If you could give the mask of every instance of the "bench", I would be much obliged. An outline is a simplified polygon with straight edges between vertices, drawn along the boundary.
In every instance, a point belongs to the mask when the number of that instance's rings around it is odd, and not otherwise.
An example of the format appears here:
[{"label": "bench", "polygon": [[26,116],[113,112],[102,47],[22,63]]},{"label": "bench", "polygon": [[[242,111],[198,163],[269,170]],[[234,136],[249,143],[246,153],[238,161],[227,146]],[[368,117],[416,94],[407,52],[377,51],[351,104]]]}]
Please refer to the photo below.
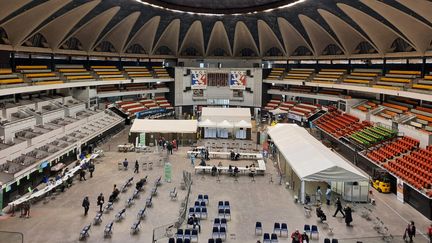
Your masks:
[{"label": "bench", "polygon": [[145,212],[147,207],[145,206],[143,209],[139,210],[138,214],[137,215],[137,219],[140,220],[145,218]]},{"label": "bench", "polygon": [[146,207],[151,207],[152,205],[152,196],[150,195],[146,200],[146,205],[145,203]]},{"label": "bench", "polygon": [[134,204],[134,200],[132,196],[130,199],[129,197],[126,201],[126,202],[125,206],[128,207],[132,206]]},{"label": "bench", "polygon": [[104,235],[105,239],[107,237],[111,237],[112,235],[112,231],[114,222],[112,221],[106,225],[104,231]]},{"label": "bench", "polygon": [[176,200],[177,198],[177,194],[176,187],[173,187],[175,188],[171,191],[170,191],[169,195],[171,200]]},{"label": "bench", "polygon": [[134,222],[131,227],[131,234],[135,234],[139,231],[139,227],[141,222],[142,221],[138,220]]},{"label": "bench", "polygon": [[102,213],[97,213],[95,217],[94,218],[93,224],[95,225],[99,225],[102,221]]},{"label": "bench", "polygon": [[126,208],[123,208],[122,210],[118,212],[115,216],[115,220],[118,222],[122,220],[125,216]]},{"label": "bench", "polygon": [[105,206],[103,210],[103,212],[107,213],[111,210],[113,209],[113,203],[112,202],[108,202]]},{"label": "bench", "polygon": [[84,240],[90,236],[89,233],[89,231],[91,227],[90,223],[89,225],[87,225],[81,230],[79,238],[80,241]]},{"label": "bench", "polygon": [[156,196],[157,194],[157,187],[153,187],[151,190],[151,196]]}]

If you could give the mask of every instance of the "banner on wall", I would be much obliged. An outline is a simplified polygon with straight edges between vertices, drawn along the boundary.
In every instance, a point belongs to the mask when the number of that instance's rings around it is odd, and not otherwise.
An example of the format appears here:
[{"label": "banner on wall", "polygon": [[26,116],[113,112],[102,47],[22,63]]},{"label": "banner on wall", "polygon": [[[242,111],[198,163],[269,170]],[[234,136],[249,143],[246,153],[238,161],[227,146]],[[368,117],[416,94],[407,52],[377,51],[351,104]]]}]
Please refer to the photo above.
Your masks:
[{"label": "banner on wall", "polygon": [[231,71],[230,74],[230,88],[233,89],[244,89],[246,88],[247,80],[247,75],[246,71]]},{"label": "banner on wall", "polygon": [[207,73],[206,70],[191,70],[191,88],[194,89],[206,89],[208,81],[207,77]]},{"label": "banner on wall", "polygon": [[397,199],[402,202],[404,202],[404,183],[402,179],[398,178],[397,179]]}]

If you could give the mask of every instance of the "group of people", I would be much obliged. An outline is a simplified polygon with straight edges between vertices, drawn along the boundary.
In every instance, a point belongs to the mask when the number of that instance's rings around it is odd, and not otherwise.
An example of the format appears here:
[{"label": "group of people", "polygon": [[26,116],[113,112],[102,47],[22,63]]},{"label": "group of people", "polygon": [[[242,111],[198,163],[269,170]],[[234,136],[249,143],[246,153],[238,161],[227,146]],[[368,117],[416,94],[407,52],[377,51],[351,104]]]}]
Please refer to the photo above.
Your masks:
[{"label": "group of people", "polygon": [[[99,212],[103,213],[102,212],[103,210],[103,206],[105,202],[105,198],[103,194],[104,193],[100,193],[97,198],[96,200],[96,204],[99,208]],[[120,193],[120,192],[117,187],[116,184],[114,184],[113,191],[109,197],[108,201],[112,203],[115,201]],[[84,216],[87,216],[90,206],[90,201],[88,196],[85,196],[82,202],[82,206],[84,209]]]},{"label": "group of people", "polygon": [[240,153],[235,153],[232,149],[230,153],[230,158],[232,161],[236,161],[239,160],[240,156]]},{"label": "group of people", "polygon": [[168,154],[173,154],[173,149],[177,150],[178,148],[178,144],[177,139],[173,139],[171,142],[164,139],[166,138],[162,137],[158,140],[158,145],[164,150],[166,149]]}]

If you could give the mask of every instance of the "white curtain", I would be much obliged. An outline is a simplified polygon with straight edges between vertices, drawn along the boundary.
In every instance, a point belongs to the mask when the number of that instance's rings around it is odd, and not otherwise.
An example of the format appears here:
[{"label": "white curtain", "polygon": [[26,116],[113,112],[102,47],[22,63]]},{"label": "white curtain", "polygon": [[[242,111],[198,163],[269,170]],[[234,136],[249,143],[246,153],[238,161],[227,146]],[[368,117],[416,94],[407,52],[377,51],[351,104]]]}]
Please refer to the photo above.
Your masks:
[{"label": "white curtain", "polygon": [[237,131],[236,129],[236,134],[235,134],[237,139],[246,139],[246,129],[238,129]]},{"label": "white curtain", "polygon": [[228,130],[224,128],[220,128],[216,131],[218,132],[218,137],[221,138],[228,138]]},{"label": "white curtain", "polygon": [[204,128],[204,137],[207,138],[216,138],[217,136],[217,129],[215,128]]}]

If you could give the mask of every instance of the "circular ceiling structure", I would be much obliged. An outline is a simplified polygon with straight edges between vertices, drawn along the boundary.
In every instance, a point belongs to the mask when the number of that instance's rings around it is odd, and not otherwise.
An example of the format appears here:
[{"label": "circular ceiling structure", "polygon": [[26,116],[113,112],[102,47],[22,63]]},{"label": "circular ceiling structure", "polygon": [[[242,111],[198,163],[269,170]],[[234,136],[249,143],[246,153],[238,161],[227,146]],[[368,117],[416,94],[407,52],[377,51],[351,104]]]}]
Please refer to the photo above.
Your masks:
[{"label": "circular ceiling structure", "polygon": [[139,0],[140,2],[171,10],[178,11],[206,14],[236,14],[247,13],[260,12],[269,10],[274,9],[299,2],[302,2],[298,0],[220,0],[216,1],[202,0]]}]

